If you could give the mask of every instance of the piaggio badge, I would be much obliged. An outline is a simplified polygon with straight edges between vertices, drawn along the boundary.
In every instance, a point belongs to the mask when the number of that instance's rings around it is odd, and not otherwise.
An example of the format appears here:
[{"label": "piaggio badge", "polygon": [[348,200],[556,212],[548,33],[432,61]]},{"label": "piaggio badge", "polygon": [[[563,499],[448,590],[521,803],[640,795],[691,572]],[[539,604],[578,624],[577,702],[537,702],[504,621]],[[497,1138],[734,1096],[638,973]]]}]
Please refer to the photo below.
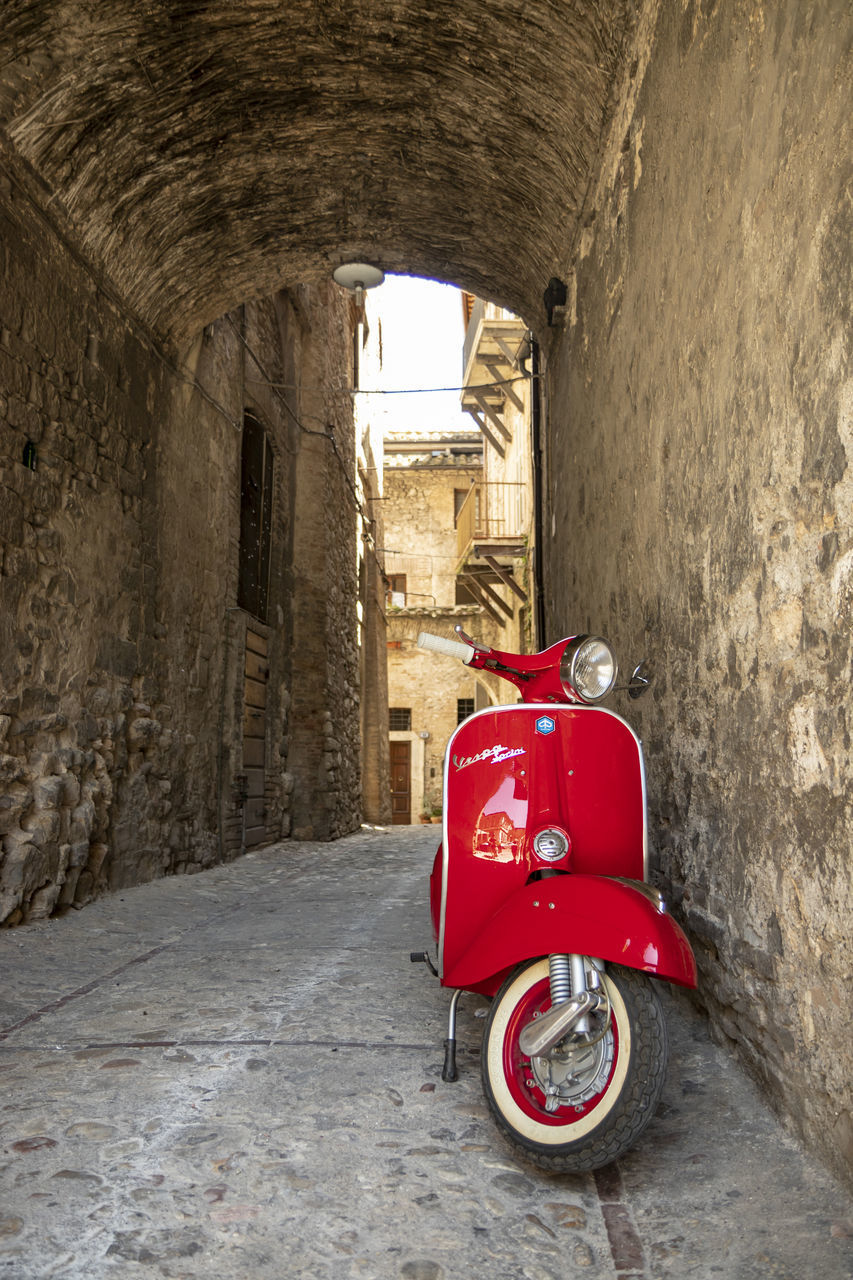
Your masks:
[{"label": "piaggio badge", "polygon": [[551,716],[543,715],[536,720],[535,725],[536,732],[540,734],[547,735],[555,731],[556,725],[555,721]]}]

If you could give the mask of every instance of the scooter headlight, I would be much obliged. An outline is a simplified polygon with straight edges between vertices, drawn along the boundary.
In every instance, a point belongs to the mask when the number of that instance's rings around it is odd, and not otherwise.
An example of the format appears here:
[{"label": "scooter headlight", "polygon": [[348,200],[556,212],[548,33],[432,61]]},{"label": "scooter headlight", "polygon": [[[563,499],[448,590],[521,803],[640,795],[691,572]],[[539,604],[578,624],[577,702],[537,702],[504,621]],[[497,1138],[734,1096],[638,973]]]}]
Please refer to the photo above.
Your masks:
[{"label": "scooter headlight", "polygon": [[569,850],[569,840],[565,833],[556,828],[548,828],[538,832],[533,840],[533,849],[539,859],[551,863],[559,861],[565,857]]},{"label": "scooter headlight", "polygon": [[607,643],[599,637],[580,636],[569,642],[564,652],[560,669],[561,682],[566,693],[588,703],[597,702],[606,696],[613,688],[617,675],[617,664],[612,651]]}]

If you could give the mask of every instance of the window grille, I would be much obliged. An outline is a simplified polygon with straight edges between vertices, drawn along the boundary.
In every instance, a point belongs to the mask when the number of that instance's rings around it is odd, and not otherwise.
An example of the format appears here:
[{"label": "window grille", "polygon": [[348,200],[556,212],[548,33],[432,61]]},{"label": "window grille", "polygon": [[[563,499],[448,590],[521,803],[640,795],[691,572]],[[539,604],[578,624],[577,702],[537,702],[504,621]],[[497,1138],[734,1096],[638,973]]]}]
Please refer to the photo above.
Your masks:
[{"label": "window grille", "polygon": [[389,730],[394,731],[411,731],[411,708],[403,708],[393,707],[389,709]]},{"label": "window grille", "polygon": [[459,724],[474,712],[475,708],[475,702],[474,698],[459,698],[457,701],[457,724]]}]

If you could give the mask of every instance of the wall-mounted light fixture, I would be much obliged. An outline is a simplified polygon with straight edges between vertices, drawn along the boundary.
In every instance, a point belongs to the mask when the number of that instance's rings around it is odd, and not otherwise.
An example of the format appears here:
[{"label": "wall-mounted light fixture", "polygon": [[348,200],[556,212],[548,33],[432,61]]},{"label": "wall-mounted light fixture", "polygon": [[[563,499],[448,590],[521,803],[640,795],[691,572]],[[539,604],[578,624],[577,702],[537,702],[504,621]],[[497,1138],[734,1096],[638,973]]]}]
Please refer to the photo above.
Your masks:
[{"label": "wall-mounted light fixture", "polygon": [[368,289],[381,285],[384,281],[384,272],[378,267],[364,263],[351,262],[342,264],[333,271],[333,278],[337,284],[354,293],[356,304],[360,307],[363,300],[363,293]]}]

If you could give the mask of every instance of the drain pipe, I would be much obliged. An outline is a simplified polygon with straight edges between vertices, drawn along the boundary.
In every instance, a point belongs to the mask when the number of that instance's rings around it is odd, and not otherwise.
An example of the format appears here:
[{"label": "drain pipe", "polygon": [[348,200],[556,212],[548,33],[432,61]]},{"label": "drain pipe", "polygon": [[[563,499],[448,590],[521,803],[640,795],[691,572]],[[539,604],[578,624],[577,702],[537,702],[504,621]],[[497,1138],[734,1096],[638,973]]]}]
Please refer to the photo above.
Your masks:
[{"label": "drain pipe", "polygon": [[544,499],[541,433],[542,423],[541,353],[539,344],[531,334],[531,366],[532,378],[531,413],[533,468],[534,532],[534,583],[535,605],[534,614],[537,649],[541,650],[546,647],[545,608],[543,581],[543,509]]}]

